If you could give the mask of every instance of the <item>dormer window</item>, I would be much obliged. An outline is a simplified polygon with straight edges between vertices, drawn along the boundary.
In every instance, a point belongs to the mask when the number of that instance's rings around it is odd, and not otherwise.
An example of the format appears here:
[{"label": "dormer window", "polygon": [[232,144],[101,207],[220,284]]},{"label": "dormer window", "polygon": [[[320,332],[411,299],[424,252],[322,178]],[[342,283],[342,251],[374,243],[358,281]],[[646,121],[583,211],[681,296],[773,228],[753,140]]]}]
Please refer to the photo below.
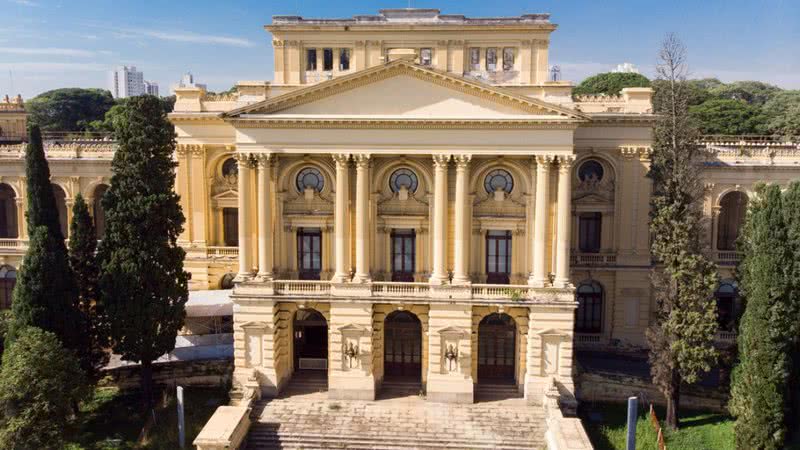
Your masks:
[{"label": "dormer window", "polygon": [[317,71],[317,49],[306,49],[306,71]]},{"label": "dormer window", "polygon": [[493,72],[497,70],[497,48],[486,48],[486,70],[489,72]]},{"label": "dormer window", "polygon": [[480,66],[480,48],[474,47],[469,49],[470,53],[470,71],[480,71],[481,67]]},{"label": "dormer window", "polygon": [[430,66],[432,63],[432,49],[430,48],[424,48],[420,49],[420,64],[424,66]]},{"label": "dormer window", "polygon": [[515,62],[514,60],[515,56],[515,49],[512,47],[505,47],[503,50],[503,61],[502,63],[503,67],[503,71],[513,71]]},{"label": "dormer window", "polygon": [[333,71],[333,48],[323,48],[323,71]]},{"label": "dormer window", "polygon": [[342,48],[341,50],[340,48],[339,67],[339,71],[346,71],[350,70],[350,49]]}]

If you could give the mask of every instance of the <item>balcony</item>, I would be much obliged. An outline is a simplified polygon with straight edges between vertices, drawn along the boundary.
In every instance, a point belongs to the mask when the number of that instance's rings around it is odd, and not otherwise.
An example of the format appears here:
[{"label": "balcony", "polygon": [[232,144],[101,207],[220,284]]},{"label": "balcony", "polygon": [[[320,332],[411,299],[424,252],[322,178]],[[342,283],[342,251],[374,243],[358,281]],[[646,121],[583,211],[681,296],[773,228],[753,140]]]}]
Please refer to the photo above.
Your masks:
[{"label": "balcony", "polygon": [[713,258],[715,262],[719,265],[724,266],[736,266],[741,261],[742,257],[742,253],[735,251],[715,251],[713,254]]},{"label": "balcony", "polygon": [[5,255],[24,255],[28,248],[28,240],[23,239],[9,238],[0,238],[0,254]]},{"label": "balcony", "polygon": [[235,293],[241,296],[295,297],[314,298],[354,297],[393,300],[416,299],[425,299],[429,301],[446,301],[461,300],[488,304],[501,302],[525,304],[548,303],[574,303],[574,289],[550,288],[533,288],[527,285],[506,285],[484,284],[458,285],[432,285],[427,283],[407,282],[333,283],[329,281],[287,280],[279,280],[264,282],[254,280],[238,283]]},{"label": "balcony", "polygon": [[594,266],[611,266],[616,265],[617,259],[616,253],[583,253],[572,251],[571,254],[571,266],[575,267]]},{"label": "balcony", "polygon": [[210,246],[206,248],[206,257],[210,259],[234,259],[238,258],[239,251],[238,247],[222,246]]}]

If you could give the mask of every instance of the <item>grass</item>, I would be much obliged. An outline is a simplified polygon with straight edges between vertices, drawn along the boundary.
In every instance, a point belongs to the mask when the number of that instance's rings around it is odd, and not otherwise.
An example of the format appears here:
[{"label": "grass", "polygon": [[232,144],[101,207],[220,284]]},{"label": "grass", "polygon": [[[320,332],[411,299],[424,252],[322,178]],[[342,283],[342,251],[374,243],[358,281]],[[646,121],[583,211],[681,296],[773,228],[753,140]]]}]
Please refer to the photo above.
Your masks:
[{"label": "grass", "polygon": [[[733,420],[728,416],[723,414],[700,411],[682,410],[681,415],[681,428],[675,432],[667,432],[665,437],[668,450],[721,450],[734,449]],[[599,450],[625,450],[627,413],[625,404],[597,403],[592,405],[587,404],[581,407],[580,415],[593,445]],[[657,450],[657,436],[647,416],[648,410],[642,410],[641,404],[637,423],[636,444],[637,450]],[[656,414],[662,422],[665,415],[663,408],[656,407]]]},{"label": "grass", "polygon": [[[92,398],[81,405],[80,412],[75,423],[68,432],[68,443],[66,450],[117,450],[140,449],[155,450],[178,449],[177,412],[174,390],[170,390],[172,395],[160,400],[155,410],[155,424],[150,430],[148,442],[144,444],[138,442],[139,436],[147,420],[141,409],[141,402],[138,392],[124,393],[113,387],[96,388]],[[226,390],[219,388],[198,388],[186,387],[184,391],[184,405],[187,449],[193,448],[191,443],[218,406],[226,404],[228,400]]]}]

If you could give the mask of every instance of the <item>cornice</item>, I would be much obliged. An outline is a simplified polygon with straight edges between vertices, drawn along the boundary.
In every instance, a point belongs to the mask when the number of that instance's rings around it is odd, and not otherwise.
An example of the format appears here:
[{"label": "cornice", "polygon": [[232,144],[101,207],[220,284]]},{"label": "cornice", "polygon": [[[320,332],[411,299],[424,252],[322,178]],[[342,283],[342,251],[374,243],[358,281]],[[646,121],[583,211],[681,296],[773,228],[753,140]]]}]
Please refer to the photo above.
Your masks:
[{"label": "cornice", "polygon": [[583,125],[581,121],[571,120],[526,119],[424,119],[335,119],[313,118],[267,118],[237,118],[227,120],[230,124],[238,128],[288,128],[359,129],[541,129],[574,130]]}]

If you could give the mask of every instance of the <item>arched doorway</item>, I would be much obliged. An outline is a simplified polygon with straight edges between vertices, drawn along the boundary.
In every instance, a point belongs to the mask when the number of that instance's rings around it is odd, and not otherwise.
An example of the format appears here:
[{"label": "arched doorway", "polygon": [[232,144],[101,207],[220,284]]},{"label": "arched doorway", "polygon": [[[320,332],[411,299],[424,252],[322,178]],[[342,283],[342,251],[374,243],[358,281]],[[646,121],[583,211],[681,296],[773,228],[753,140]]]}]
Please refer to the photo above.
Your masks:
[{"label": "arched doorway", "polygon": [[57,184],[52,184],[53,193],[55,198],[56,206],[58,213],[59,222],[61,231],[64,238],[68,238],[68,229],[69,225],[67,217],[66,194],[64,190]]},{"label": "arched doorway", "polygon": [[422,341],[422,330],[421,323],[417,316],[407,311],[396,311],[389,314],[385,319],[384,332],[384,378],[400,378],[412,381],[421,381]]},{"label": "arched doorway", "polygon": [[516,342],[516,324],[512,317],[503,313],[488,314],[479,324],[478,331],[478,383],[504,383],[508,382],[513,383],[515,379]]},{"label": "arched doorway", "polygon": [[718,220],[717,250],[732,251],[736,249],[736,242],[745,219],[747,207],[748,198],[745,193],[737,191],[726,193],[720,202],[720,212]]},{"label": "arched doorway", "polygon": [[327,370],[328,350],[328,328],[327,321],[321,313],[312,309],[301,309],[296,312],[293,323],[294,337],[294,366],[296,370]]},{"label": "arched doorway", "polygon": [[13,239],[18,237],[17,208],[15,194],[14,190],[8,185],[3,183],[4,184],[0,184],[0,238],[8,238]]},{"label": "arched doorway", "polygon": [[105,211],[102,205],[102,199],[108,188],[108,186],[104,184],[100,184],[95,189],[93,195],[93,203],[94,221],[96,233],[96,236],[98,240],[102,239],[105,233],[106,225],[106,218]]}]

